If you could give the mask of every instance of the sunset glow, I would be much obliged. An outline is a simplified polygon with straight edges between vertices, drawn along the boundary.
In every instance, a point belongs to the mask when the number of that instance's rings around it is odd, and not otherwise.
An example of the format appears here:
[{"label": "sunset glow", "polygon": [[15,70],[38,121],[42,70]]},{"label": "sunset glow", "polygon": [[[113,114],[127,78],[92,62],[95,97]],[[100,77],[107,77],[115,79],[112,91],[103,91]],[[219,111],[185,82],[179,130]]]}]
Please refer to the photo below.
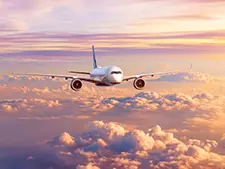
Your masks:
[{"label": "sunset glow", "polygon": [[[220,0],[94,0],[0,0],[0,153],[0,169],[130,169],[198,169],[220,169],[225,168],[225,56],[225,1]],[[125,76],[147,73],[179,70],[181,72],[145,78],[146,86],[143,90],[136,90],[133,85],[133,80],[109,87],[100,87],[84,81],[81,91],[72,91],[70,84],[77,77],[70,75],[72,79],[56,78],[28,76],[19,76],[14,73],[34,73],[68,75],[69,70],[90,72],[93,68],[91,45],[95,45],[97,62],[99,66],[117,65],[122,69]]]}]

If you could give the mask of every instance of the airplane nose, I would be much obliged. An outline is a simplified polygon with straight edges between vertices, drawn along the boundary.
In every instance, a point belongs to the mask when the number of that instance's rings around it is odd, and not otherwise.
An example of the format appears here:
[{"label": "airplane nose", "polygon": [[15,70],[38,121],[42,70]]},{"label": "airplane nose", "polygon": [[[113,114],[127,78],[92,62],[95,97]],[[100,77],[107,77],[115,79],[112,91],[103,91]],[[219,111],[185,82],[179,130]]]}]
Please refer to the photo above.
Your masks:
[{"label": "airplane nose", "polygon": [[122,82],[122,76],[121,75],[118,75],[114,76],[114,79],[115,83],[119,83]]},{"label": "airplane nose", "polygon": [[121,83],[123,78],[122,77],[121,75],[114,75],[112,78],[113,83]]}]

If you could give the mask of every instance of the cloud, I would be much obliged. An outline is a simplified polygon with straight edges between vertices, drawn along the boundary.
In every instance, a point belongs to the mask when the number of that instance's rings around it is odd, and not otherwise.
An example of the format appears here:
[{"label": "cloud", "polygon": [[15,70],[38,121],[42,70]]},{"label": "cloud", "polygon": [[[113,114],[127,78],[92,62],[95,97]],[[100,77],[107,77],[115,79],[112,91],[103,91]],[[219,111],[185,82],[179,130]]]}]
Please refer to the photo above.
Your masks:
[{"label": "cloud", "polygon": [[46,146],[35,145],[23,147],[17,146],[13,146],[1,148],[0,149],[2,153],[4,150],[4,154],[1,155],[0,160],[0,168],[5,169],[10,169],[14,168],[21,169],[25,169],[29,168],[36,169],[41,169],[39,168],[48,169],[54,168],[61,169],[74,169],[74,165],[69,164],[62,159],[61,159],[56,155],[54,150],[53,149]]},{"label": "cloud", "polygon": [[[34,82],[38,80],[40,81],[47,80],[52,80],[50,77],[46,77],[30,76],[21,76],[10,74],[12,75],[8,74],[10,75],[4,75],[0,76],[0,84],[6,84],[6,85],[11,83],[15,83],[19,81],[25,81],[23,82],[30,81],[34,81]],[[60,79],[58,79],[56,80],[60,81]],[[53,81],[54,80],[56,79],[53,79]]]},{"label": "cloud", "polygon": [[23,22],[19,23],[15,21],[7,21],[3,22],[0,22],[0,32],[2,35],[5,31],[5,33],[13,32],[17,32],[17,31],[26,29],[26,27]]},{"label": "cloud", "polygon": [[179,21],[189,22],[187,21],[196,22],[207,21],[211,20],[215,20],[216,18],[207,14],[177,14],[179,15],[164,16],[160,16],[144,18],[137,21],[128,25],[133,26],[147,26],[151,24],[157,24],[170,23],[175,23]]},{"label": "cloud", "polygon": [[[80,43],[85,44],[84,39],[87,40],[95,41],[99,40],[105,42],[107,45],[107,40],[111,45],[112,41],[116,44],[120,44],[115,42],[115,40],[128,40],[127,43],[130,40],[147,40],[152,39],[150,40],[181,39],[211,39],[215,38],[219,36],[224,39],[225,35],[225,30],[223,29],[214,29],[216,30],[200,31],[185,31],[173,32],[149,33],[107,33],[79,34],[64,32],[39,32],[23,33],[19,33],[7,35],[1,37],[1,40],[4,40],[10,43],[20,43],[24,42],[37,43],[41,40],[45,41],[50,39],[53,41],[49,41],[54,44],[54,40],[56,40],[60,42],[69,42],[78,44],[74,47],[73,45],[73,48],[78,49],[84,49],[77,45]],[[89,49],[91,47],[87,46],[86,45],[85,49]]]},{"label": "cloud", "polygon": [[[77,4],[69,0],[62,1],[60,0],[36,0],[32,1],[26,0],[22,1],[16,0],[11,0],[9,1],[5,0],[1,0],[1,4],[0,9],[1,9],[1,13],[8,14],[7,16],[13,16],[12,18],[28,18],[25,16],[28,15],[32,18],[32,17],[41,15],[49,13],[57,7],[65,5],[72,5]],[[8,19],[10,20],[11,18],[10,17]]]},{"label": "cloud", "polygon": [[[38,88],[22,87],[15,89],[8,87],[7,91],[14,93],[19,94],[19,100],[2,100],[0,106],[0,112],[8,118],[12,112],[18,120],[29,121],[37,123],[52,122],[56,122],[60,120],[71,121],[80,121],[85,122],[96,119],[105,120],[113,120],[133,126],[137,126],[144,128],[146,124],[150,124],[154,125],[160,122],[160,125],[168,130],[177,129],[177,133],[181,136],[196,136],[198,139],[205,138],[207,133],[210,138],[220,138],[225,129],[222,120],[225,116],[224,112],[225,108],[223,104],[225,100],[223,95],[217,95],[204,92],[199,92],[199,94],[191,94],[167,91],[161,93],[153,92],[140,92],[134,91],[134,95],[131,94],[131,90],[112,88],[97,88],[86,86],[79,92],[74,93],[70,88],[68,84],[57,87],[43,88],[42,89]],[[199,81],[208,82],[220,80],[219,78],[201,74],[192,73],[188,74],[181,74],[181,79],[187,80],[184,76],[189,76],[189,81]],[[6,90],[3,86],[2,93]],[[197,134],[198,130],[202,131]],[[171,78],[169,75],[169,81]]]},{"label": "cloud", "polygon": [[201,82],[205,83],[214,82],[223,82],[225,81],[225,77],[217,77],[210,75],[206,73],[196,72],[183,72],[179,73],[176,73],[168,75],[163,75],[159,78],[154,81],[162,81],[177,82],[181,81],[186,82]]},{"label": "cloud", "polygon": [[53,3],[53,1],[51,0],[44,1],[42,0],[38,0],[37,2],[37,0],[30,2],[32,1],[26,0],[22,1],[14,0],[9,1],[5,0],[1,0],[1,4],[4,10],[5,9],[6,9],[18,11],[29,11],[36,10],[38,8],[44,7],[48,8],[52,6],[53,5],[46,5],[51,2]]},{"label": "cloud", "polygon": [[215,140],[210,140],[202,141],[194,139],[190,139],[184,142],[183,142],[178,139],[171,133],[163,131],[159,125],[153,127],[146,132],[137,129],[133,130],[129,130],[114,122],[105,123],[101,121],[95,121],[90,124],[87,132],[82,133],[76,137],[75,141],[76,143],[68,152],[72,153],[72,156],[76,159],[75,162],[78,168],[84,167],[88,168],[105,168],[103,167],[112,168],[153,168],[157,169],[164,168],[194,168],[198,167],[207,168],[221,168],[225,167],[225,156],[218,154],[214,151],[218,144]]},{"label": "cloud", "polygon": [[80,120],[86,120],[91,118],[91,116],[85,115],[63,115],[59,116],[41,117],[36,116],[30,117],[24,116],[26,117],[18,117],[18,119],[23,120],[37,120],[41,121],[46,120],[61,120],[65,119]]},{"label": "cloud", "polygon": [[205,15],[174,15],[176,16],[166,17],[165,18],[165,19],[180,20],[206,20],[213,19],[215,18]]},{"label": "cloud", "polygon": [[69,134],[70,133],[65,132],[60,135],[60,136],[53,139],[49,141],[48,140],[48,144],[54,145],[57,146],[74,146],[75,144],[74,137]]},{"label": "cloud", "polygon": [[54,108],[58,107],[62,107],[63,105],[57,100],[47,100],[36,98],[30,98],[30,99],[12,100],[0,100],[0,111],[2,108],[3,112],[5,112],[10,113],[20,111],[21,113],[22,109],[24,111],[34,111],[34,109],[37,109],[41,107]]},{"label": "cloud", "polygon": [[[196,0],[198,1],[192,0],[193,2],[204,3],[224,3],[224,1],[222,0]],[[189,2],[191,1],[183,0]]]},{"label": "cloud", "polygon": [[[22,57],[33,56],[46,56],[50,57],[65,56],[89,56],[91,53],[89,44],[85,40],[91,41],[97,44],[101,42],[98,47],[98,51],[99,55],[124,54],[134,54],[134,52],[140,54],[151,53],[155,54],[168,52],[173,53],[182,53],[187,49],[191,52],[197,52],[201,53],[214,51],[213,54],[215,54],[215,49],[218,52],[216,53],[223,52],[224,45],[216,40],[224,39],[225,35],[224,30],[215,30],[211,31],[200,31],[178,32],[154,33],[155,34],[147,33],[118,33],[84,34],[77,34],[62,32],[54,33],[46,32],[22,33],[8,34],[1,36],[0,41],[5,42],[0,44],[1,49],[0,54],[3,56],[18,56]],[[199,39],[206,41],[206,43],[199,43]],[[149,40],[156,41],[153,43],[149,44]],[[189,43],[185,40],[190,40],[194,43]],[[142,45],[139,43],[143,41]],[[163,40],[163,43],[160,41]],[[139,45],[136,45],[137,42]],[[148,46],[151,45],[151,48]]]},{"label": "cloud", "polygon": [[[2,100],[0,106],[1,114],[14,113],[21,120],[41,121],[74,120],[88,121],[91,119],[103,119],[114,120],[125,123],[128,125],[140,126],[143,122],[142,128],[147,123],[155,124],[159,121],[162,126],[172,130],[177,127],[177,131],[183,135],[187,133],[180,131],[188,131],[188,136],[197,134],[197,131],[201,129],[201,134],[197,135],[205,138],[207,131],[210,131],[210,138],[216,138],[221,137],[221,133],[224,133],[224,129],[222,120],[225,116],[224,112],[225,108],[223,104],[225,101],[223,95],[215,95],[205,92],[201,92],[198,94],[188,94],[176,92],[172,93],[167,91],[163,93],[151,92],[143,92],[137,93],[131,96],[130,90],[111,88],[89,88],[89,86],[84,86],[84,88],[74,96],[74,93],[67,84],[65,84],[58,88],[38,88],[22,87],[14,89],[8,87],[7,91],[21,94],[24,93],[20,100]],[[156,81],[172,80],[176,82],[180,80],[204,82],[205,83],[222,80],[222,79],[205,74],[191,72],[172,75],[165,77],[161,77]],[[5,87],[3,87],[2,91],[6,91]],[[28,112],[35,112],[29,115]],[[60,113],[62,110],[64,114]],[[148,118],[152,120],[147,121]],[[176,124],[179,124],[178,128]],[[30,99],[25,98],[30,97]]]},{"label": "cloud", "polygon": [[[203,93],[191,95],[186,94],[182,93],[173,93],[173,94],[150,92],[142,92],[130,97],[119,97],[105,98],[98,100],[91,100],[83,101],[83,103],[91,107],[92,110],[95,111],[98,117],[105,117],[109,116],[112,117],[118,121],[122,122],[126,121],[127,124],[136,124],[139,126],[149,124],[156,124],[160,122],[160,124],[168,129],[173,129],[175,128],[179,130],[179,134],[184,135],[194,136],[200,138],[206,138],[206,136],[213,138],[217,138],[221,136],[225,129],[223,124],[223,120],[221,120],[225,118],[225,105],[224,107],[225,97],[222,95],[214,95],[207,93]],[[187,132],[182,132],[180,131],[189,131]]]},{"label": "cloud", "polygon": [[[17,98],[16,94],[20,94],[21,96],[21,93],[25,94],[30,98],[39,98],[39,97],[44,99],[48,98],[57,99],[61,99],[63,95],[64,96],[66,96],[63,98],[68,98],[71,100],[76,101],[80,101],[85,99],[83,98],[92,98],[102,96],[106,94],[106,93],[111,95],[111,96],[119,94],[121,95],[125,95],[130,92],[129,91],[128,89],[119,88],[115,87],[105,88],[96,88],[91,84],[86,83],[79,92],[76,92],[76,97],[74,97],[74,91],[71,89],[70,84],[71,80],[68,80],[68,81],[63,78],[56,78],[52,79],[51,77],[44,77],[28,76],[6,75],[2,75],[4,76],[0,76],[0,88],[2,92],[11,93],[15,94]],[[46,80],[46,83],[41,82]]]},{"label": "cloud", "polygon": [[96,166],[91,163],[86,164],[88,165],[78,165],[77,169],[100,169],[100,168]]},{"label": "cloud", "polygon": [[8,113],[16,112],[19,110],[16,108],[14,108],[10,105],[6,104],[2,104],[1,106],[4,110],[4,111]]},{"label": "cloud", "polygon": [[[101,111],[101,110],[106,111],[104,110],[111,109],[117,107],[124,109],[148,110],[153,112],[154,111],[158,110],[165,111],[184,110],[189,109],[194,111],[198,109],[206,109],[210,107],[216,106],[220,106],[223,107],[222,102],[224,101],[224,97],[222,96],[214,96],[210,94],[206,93],[199,94],[195,95],[192,96],[181,93],[167,94],[161,94],[154,92],[149,92],[147,93],[141,92],[132,97],[118,98],[108,98],[97,101],[95,103],[92,107],[93,109]],[[211,104],[211,103],[215,103],[216,104]],[[90,104],[92,104],[91,101]]]},{"label": "cloud", "polygon": [[[189,3],[195,3],[193,4],[200,3],[201,4],[202,2],[202,4],[206,3],[204,4],[211,3],[217,3],[215,4],[220,3],[224,3],[224,1],[222,0],[171,0],[171,2],[178,3],[176,2],[180,2],[184,3],[182,2]],[[151,3],[157,1],[155,0],[135,0],[138,2],[147,2]],[[160,0],[161,2],[165,2],[165,0]]]}]

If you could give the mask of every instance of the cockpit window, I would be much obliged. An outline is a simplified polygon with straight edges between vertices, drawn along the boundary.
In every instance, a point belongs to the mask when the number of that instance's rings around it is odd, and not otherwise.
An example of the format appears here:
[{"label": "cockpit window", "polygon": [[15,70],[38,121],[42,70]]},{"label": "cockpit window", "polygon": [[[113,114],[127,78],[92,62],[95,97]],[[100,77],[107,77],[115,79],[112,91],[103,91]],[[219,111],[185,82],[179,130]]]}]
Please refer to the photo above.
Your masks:
[{"label": "cockpit window", "polygon": [[112,71],[111,74],[122,74],[122,72],[120,71]]}]

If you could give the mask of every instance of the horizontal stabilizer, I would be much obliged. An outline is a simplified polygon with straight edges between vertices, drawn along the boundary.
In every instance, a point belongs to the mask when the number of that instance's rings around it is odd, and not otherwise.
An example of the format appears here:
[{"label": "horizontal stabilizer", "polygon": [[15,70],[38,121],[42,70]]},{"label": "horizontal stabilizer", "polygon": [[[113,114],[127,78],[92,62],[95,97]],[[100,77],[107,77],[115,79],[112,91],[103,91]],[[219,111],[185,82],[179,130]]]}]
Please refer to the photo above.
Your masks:
[{"label": "horizontal stabilizer", "polygon": [[90,75],[90,73],[89,72],[85,72],[75,71],[69,71],[69,73],[81,74]]}]

